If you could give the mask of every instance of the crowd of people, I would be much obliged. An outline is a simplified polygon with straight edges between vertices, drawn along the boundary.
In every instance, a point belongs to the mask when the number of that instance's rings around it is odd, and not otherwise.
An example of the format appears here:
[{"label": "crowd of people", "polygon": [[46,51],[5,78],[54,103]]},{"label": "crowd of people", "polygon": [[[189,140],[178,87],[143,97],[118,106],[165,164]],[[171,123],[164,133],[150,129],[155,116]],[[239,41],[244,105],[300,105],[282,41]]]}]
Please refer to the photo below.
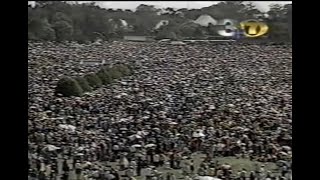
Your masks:
[{"label": "crowd of people", "polygon": [[[292,141],[292,48],[290,44],[277,44],[208,43],[176,45],[153,43],[119,42],[107,42],[99,44],[83,45],[72,43],[28,42],[28,101],[29,105],[28,120],[28,135],[29,180],[99,180],[142,179],[151,180],[200,179],[208,176],[226,180],[270,180],[291,179]],[[134,70],[133,75],[125,77],[109,85],[95,90],[80,97],[65,97],[55,96],[54,90],[57,82],[63,76],[77,76],[96,71],[102,64],[82,64],[80,61],[102,60],[109,66],[118,63],[130,63]],[[253,169],[234,170],[232,164],[222,163],[216,160],[217,157],[232,157],[247,159],[260,164]],[[262,166],[266,163],[277,163],[277,169],[267,170]],[[199,160],[201,154],[204,158]]]}]

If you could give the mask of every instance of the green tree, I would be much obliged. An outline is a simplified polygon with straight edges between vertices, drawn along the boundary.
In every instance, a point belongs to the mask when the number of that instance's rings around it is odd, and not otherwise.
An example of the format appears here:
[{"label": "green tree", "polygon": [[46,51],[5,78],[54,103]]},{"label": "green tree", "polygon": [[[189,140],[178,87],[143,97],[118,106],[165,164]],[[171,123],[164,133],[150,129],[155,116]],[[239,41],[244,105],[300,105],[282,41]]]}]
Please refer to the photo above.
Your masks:
[{"label": "green tree", "polygon": [[61,21],[65,21],[69,24],[72,24],[72,22],[71,18],[70,18],[65,14],[61,12],[57,12],[53,17],[52,20],[54,23],[57,22]]},{"label": "green tree", "polygon": [[292,12],[291,13],[291,18],[290,16],[290,11],[292,11],[292,7],[292,5],[285,5],[275,4],[271,4],[268,13],[269,16],[267,20],[267,23],[269,27],[269,38],[273,40],[278,40],[285,41],[290,40],[291,36],[292,26],[289,19],[292,18]]},{"label": "green tree", "polygon": [[86,79],[82,77],[76,77],[75,79],[81,87],[82,88],[84,92],[91,92],[92,90],[92,89]]},{"label": "green tree", "polygon": [[62,94],[62,95],[67,97],[72,96],[81,96],[83,92],[82,88],[80,86],[77,81],[70,77],[65,77],[61,79],[60,79],[57,84],[55,91],[56,94]]},{"label": "green tree", "polygon": [[41,22],[41,26],[39,32],[38,30],[38,34],[37,32],[39,38],[45,40],[55,40],[56,36],[55,38],[55,32],[51,25],[49,23],[47,19],[43,19]]},{"label": "green tree", "polygon": [[203,31],[201,28],[202,27],[197,27],[193,33],[193,37],[199,38],[204,36],[204,32]]},{"label": "green tree", "polygon": [[72,38],[73,31],[73,27],[66,21],[57,21],[59,22],[55,22],[53,26],[54,30],[55,30],[56,38],[58,41],[69,40]]},{"label": "green tree", "polygon": [[98,88],[102,86],[102,82],[101,80],[96,74],[92,73],[90,74],[88,74],[84,76],[84,77],[92,88]]}]

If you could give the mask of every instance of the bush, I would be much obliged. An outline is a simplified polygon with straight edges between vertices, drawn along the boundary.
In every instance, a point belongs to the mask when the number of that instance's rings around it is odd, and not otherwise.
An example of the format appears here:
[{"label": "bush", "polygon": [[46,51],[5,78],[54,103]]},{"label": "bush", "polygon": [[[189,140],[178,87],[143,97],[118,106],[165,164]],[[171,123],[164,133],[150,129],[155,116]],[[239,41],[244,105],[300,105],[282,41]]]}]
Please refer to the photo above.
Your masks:
[{"label": "bush", "polygon": [[81,77],[79,77],[75,78],[75,79],[83,90],[85,92],[91,92],[92,90],[92,89],[89,84],[87,80],[85,78]]},{"label": "bush", "polygon": [[119,65],[118,68],[121,73],[126,76],[133,74],[132,73],[131,69],[126,65]]},{"label": "bush", "polygon": [[110,77],[113,79],[118,79],[122,77],[123,75],[122,74],[117,67],[118,66],[113,66],[115,67],[104,69],[108,72],[109,72]]},{"label": "bush", "polygon": [[92,88],[98,88],[102,86],[102,82],[101,80],[96,74],[92,73],[90,74],[88,74],[84,76],[84,77]]},{"label": "bush", "polygon": [[65,78],[60,79],[57,84],[55,91],[56,94],[62,94],[62,95],[67,97],[72,96],[81,96],[83,92],[83,90],[76,80],[72,79],[74,78],[67,77],[63,77]]},{"label": "bush", "polygon": [[103,69],[101,69],[97,72],[97,76],[101,79],[102,83],[105,85],[112,83],[112,80],[113,82],[111,75],[110,77],[109,72],[105,71],[105,69],[101,68]]}]

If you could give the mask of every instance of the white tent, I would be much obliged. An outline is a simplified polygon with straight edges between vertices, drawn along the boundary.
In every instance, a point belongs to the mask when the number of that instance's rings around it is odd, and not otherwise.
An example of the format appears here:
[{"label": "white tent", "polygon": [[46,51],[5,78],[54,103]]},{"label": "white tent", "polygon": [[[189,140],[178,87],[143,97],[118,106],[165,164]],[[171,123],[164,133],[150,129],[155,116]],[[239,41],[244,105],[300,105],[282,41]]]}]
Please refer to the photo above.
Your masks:
[{"label": "white tent", "polygon": [[201,16],[197,18],[194,22],[195,23],[201,26],[203,26],[208,27],[210,23],[213,25],[217,25],[217,20],[213,19],[210,15],[201,15]]},{"label": "white tent", "polygon": [[193,179],[198,180],[223,180],[221,179],[209,176],[198,176]]}]

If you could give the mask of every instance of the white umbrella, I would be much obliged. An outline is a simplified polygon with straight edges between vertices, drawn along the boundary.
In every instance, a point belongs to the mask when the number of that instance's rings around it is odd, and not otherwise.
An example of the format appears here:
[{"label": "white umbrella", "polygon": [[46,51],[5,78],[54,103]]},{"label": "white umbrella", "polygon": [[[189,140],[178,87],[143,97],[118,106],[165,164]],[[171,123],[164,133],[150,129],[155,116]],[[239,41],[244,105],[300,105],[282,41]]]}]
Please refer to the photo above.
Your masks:
[{"label": "white umbrella", "polygon": [[123,96],[127,96],[129,94],[125,93],[122,93],[119,95]]},{"label": "white umbrella", "polygon": [[153,147],[157,147],[156,146],[155,144],[148,144],[144,146],[147,148]]},{"label": "white umbrella", "polygon": [[283,156],[287,156],[288,154],[282,151],[279,153]]},{"label": "white umbrella", "polygon": [[77,150],[80,151],[84,150],[84,147],[78,147]]},{"label": "white umbrella", "polygon": [[132,140],[137,139],[141,139],[142,137],[136,134],[129,136],[129,139]]},{"label": "white umbrella", "polygon": [[291,147],[287,146],[282,146],[283,149],[287,151],[291,151]]},{"label": "white umbrella", "polygon": [[200,180],[223,180],[221,179],[209,176],[198,176],[193,179]]},{"label": "white umbrella", "polygon": [[73,131],[77,128],[75,126],[71,125],[67,125],[69,130]]},{"label": "white umbrella", "polygon": [[168,122],[169,125],[177,125],[179,123],[173,122]]},{"label": "white umbrella", "polygon": [[148,132],[144,131],[138,131],[137,134],[139,136],[144,136],[150,134]]},{"label": "white umbrella", "polygon": [[59,124],[59,126],[58,124],[59,128],[64,129],[68,129],[68,126],[67,125]]},{"label": "white umbrella", "polygon": [[58,149],[62,149],[53,145],[48,145],[44,148],[46,148],[50,151],[54,151]]},{"label": "white umbrella", "polygon": [[212,110],[216,109],[214,105],[210,105],[209,108],[211,110]]},{"label": "white umbrella", "polygon": [[194,132],[192,136],[196,138],[203,137],[205,137],[205,135],[201,132]]},{"label": "white umbrella", "polygon": [[132,145],[131,147],[138,148],[143,147],[139,144],[134,144],[136,145]]},{"label": "white umbrella", "polygon": [[75,131],[76,127],[72,125],[63,124],[59,124],[58,126],[63,129],[70,130],[71,131]]}]

